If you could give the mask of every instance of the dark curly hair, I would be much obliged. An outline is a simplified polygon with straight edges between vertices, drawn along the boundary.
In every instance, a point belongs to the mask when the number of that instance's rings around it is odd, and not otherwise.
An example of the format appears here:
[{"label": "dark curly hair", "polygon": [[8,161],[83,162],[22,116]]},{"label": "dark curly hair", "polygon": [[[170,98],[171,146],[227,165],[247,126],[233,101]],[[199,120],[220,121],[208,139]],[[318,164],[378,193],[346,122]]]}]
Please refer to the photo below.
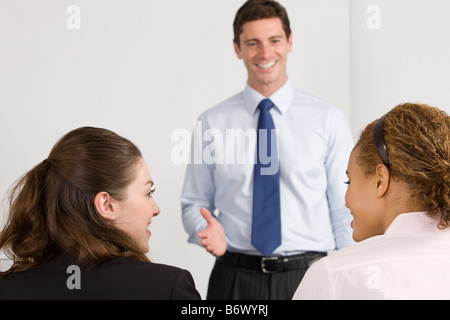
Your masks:
[{"label": "dark curly hair", "polygon": [[[440,219],[439,228],[446,228],[450,220],[450,118],[447,113],[435,107],[431,107],[425,104],[403,103],[395,107],[387,114],[384,124],[384,132],[386,148],[392,164],[389,170],[392,177],[399,179],[408,185],[415,201],[423,207],[430,215]],[[360,138],[355,147],[359,149],[359,154],[356,161],[363,169],[365,174],[371,174],[382,161],[374,144],[372,132],[375,121],[368,125],[363,131]]]}]

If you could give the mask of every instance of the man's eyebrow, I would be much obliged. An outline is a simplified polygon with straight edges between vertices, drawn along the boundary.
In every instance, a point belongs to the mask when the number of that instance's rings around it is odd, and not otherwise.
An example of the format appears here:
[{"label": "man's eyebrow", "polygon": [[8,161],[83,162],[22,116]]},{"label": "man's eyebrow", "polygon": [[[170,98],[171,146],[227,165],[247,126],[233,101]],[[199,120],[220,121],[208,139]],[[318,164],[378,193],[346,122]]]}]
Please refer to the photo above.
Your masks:
[{"label": "man's eyebrow", "polygon": [[270,39],[279,38],[283,38],[286,36],[282,35],[274,35],[269,38]]},{"label": "man's eyebrow", "polygon": [[[252,42],[256,41],[254,42],[259,42],[261,41],[257,38],[249,38],[251,39],[247,39],[243,41],[245,43]],[[282,35],[272,35],[274,36],[270,36],[269,39],[270,40],[281,38],[285,37]]]},{"label": "man's eyebrow", "polygon": [[258,42],[260,41],[256,38],[250,38],[252,39],[248,39],[243,42],[245,43],[254,42]]}]

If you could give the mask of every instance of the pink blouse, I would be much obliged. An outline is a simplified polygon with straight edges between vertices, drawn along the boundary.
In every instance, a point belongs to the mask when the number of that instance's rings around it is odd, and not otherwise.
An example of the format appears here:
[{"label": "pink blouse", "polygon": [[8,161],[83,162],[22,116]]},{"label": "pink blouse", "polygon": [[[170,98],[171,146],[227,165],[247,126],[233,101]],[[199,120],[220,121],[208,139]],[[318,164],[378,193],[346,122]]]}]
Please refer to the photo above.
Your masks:
[{"label": "pink blouse", "polygon": [[450,227],[442,230],[437,227],[438,221],[427,216],[425,212],[402,213],[394,220],[386,231],[384,235],[375,236],[335,252],[313,264],[307,272],[295,293],[293,299],[441,299],[450,299]]}]

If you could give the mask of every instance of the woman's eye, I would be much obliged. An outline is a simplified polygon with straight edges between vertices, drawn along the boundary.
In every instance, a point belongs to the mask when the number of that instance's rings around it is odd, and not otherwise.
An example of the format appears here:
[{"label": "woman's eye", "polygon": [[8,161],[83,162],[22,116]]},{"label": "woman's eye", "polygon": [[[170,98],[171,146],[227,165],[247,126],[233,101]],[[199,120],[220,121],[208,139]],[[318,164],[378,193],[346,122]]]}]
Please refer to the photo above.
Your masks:
[{"label": "woman's eye", "polygon": [[153,188],[148,192],[147,196],[152,197],[152,196],[156,189],[154,188]]}]

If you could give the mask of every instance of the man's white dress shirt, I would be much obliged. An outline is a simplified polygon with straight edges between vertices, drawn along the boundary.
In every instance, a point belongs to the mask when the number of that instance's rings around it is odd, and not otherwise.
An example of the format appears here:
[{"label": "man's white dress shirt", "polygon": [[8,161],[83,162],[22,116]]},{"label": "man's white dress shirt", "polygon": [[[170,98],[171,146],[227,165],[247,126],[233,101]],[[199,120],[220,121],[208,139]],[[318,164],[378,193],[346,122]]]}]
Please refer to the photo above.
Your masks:
[{"label": "man's white dress shirt", "polygon": [[[281,205],[282,244],[274,251],[273,255],[288,255],[311,251],[327,251],[353,244],[350,225],[351,216],[344,204],[346,172],[349,155],[353,146],[353,141],[346,117],[339,108],[294,88],[288,80],[285,85],[269,97],[274,104],[270,111],[278,134]],[[212,212],[217,209],[218,219],[222,224],[226,233],[228,251],[254,255],[262,255],[251,245],[253,177],[256,149],[256,131],[259,112],[256,107],[264,97],[247,84],[244,91],[219,104],[200,115],[193,135],[191,162],[187,168],[181,199],[184,228],[189,235],[188,242],[201,244],[196,233],[206,227],[206,222],[200,214],[200,207],[204,206]]]}]

